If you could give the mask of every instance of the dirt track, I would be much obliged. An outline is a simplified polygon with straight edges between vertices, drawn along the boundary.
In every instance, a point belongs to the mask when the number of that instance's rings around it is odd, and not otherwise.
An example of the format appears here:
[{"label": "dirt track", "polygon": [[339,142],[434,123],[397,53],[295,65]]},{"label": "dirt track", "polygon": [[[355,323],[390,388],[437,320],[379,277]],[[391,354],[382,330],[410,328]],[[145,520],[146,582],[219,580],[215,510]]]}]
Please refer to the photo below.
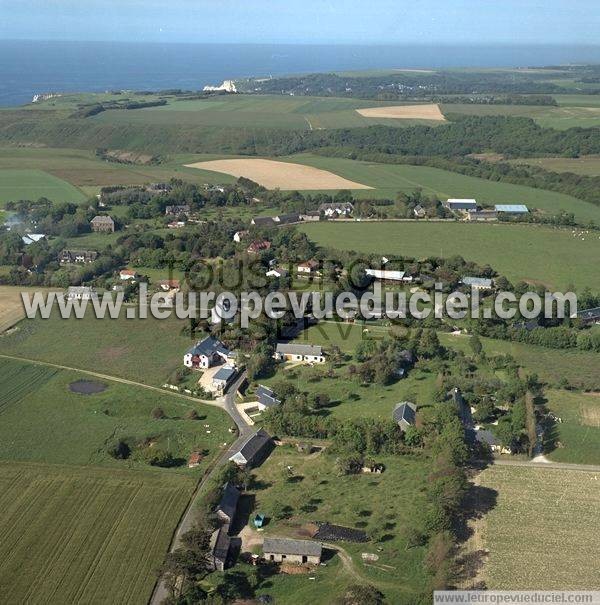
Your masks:
[{"label": "dirt track", "polygon": [[364,117],[371,118],[417,119],[440,121],[445,121],[445,118],[437,104],[421,104],[419,105],[405,105],[359,109],[355,110]]},{"label": "dirt track", "polygon": [[242,176],[258,183],[269,189],[296,190],[327,190],[350,189],[372,189],[372,187],[346,179],[328,171],[300,164],[255,158],[257,159],[229,159],[201,162],[185,165],[187,167],[224,173],[238,178]]}]

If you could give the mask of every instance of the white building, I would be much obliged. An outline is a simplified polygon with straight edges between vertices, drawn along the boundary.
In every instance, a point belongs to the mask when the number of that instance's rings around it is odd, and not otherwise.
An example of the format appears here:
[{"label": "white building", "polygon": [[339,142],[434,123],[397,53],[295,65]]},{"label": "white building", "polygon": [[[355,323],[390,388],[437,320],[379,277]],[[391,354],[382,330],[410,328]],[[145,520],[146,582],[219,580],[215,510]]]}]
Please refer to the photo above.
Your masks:
[{"label": "white building", "polygon": [[288,361],[310,363],[324,363],[326,360],[321,346],[306,344],[299,344],[289,343],[291,344],[278,343],[275,351],[274,358],[279,361]]}]

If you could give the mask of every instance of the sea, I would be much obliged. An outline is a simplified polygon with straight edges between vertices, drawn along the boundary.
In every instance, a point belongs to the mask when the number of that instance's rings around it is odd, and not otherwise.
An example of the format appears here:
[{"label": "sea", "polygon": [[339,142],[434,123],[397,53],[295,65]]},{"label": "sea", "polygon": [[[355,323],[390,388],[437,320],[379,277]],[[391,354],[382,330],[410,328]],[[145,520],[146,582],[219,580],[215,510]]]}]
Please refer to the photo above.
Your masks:
[{"label": "sea", "polygon": [[108,90],[162,90],[169,89],[200,90],[206,85],[216,85],[227,79],[276,76],[316,72],[351,71],[378,69],[423,69],[473,67],[523,67],[591,63],[600,63],[600,46],[504,45],[441,46],[432,44],[369,46],[342,45],[206,44],[31,41],[0,40],[0,106],[13,106],[30,102],[35,93],[102,92]]}]

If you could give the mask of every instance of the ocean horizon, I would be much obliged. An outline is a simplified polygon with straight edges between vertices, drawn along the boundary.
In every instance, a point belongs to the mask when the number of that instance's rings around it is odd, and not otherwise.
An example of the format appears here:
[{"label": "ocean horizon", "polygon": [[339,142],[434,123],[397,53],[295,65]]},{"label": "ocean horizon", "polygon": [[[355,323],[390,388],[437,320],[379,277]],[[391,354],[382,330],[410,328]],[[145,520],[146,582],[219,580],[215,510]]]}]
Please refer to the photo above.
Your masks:
[{"label": "ocean horizon", "polygon": [[200,90],[206,85],[220,84],[223,80],[323,72],[380,69],[412,69],[526,67],[588,63],[600,63],[600,45],[432,45],[341,45],[221,44],[29,41],[24,40],[0,40],[0,106],[13,106],[29,103],[35,93],[102,92],[108,90],[158,90],[171,89]]}]

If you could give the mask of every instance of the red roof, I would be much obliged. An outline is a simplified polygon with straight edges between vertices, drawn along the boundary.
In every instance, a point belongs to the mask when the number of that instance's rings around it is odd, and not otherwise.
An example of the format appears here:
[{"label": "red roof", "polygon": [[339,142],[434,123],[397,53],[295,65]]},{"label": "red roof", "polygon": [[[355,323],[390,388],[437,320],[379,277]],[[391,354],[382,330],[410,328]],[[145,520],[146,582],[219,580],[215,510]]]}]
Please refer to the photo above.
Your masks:
[{"label": "red roof", "polygon": [[178,280],[173,279],[171,280],[162,280],[157,283],[162,287],[163,286],[167,286],[172,289],[181,287],[180,286],[180,281]]},{"label": "red roof", "polygon": [[270,249],[271,246],[271,242],[264,240],[259,240],[252,242],[249,246],[247,250],[248,253],[257,253],[261,251]]}]

